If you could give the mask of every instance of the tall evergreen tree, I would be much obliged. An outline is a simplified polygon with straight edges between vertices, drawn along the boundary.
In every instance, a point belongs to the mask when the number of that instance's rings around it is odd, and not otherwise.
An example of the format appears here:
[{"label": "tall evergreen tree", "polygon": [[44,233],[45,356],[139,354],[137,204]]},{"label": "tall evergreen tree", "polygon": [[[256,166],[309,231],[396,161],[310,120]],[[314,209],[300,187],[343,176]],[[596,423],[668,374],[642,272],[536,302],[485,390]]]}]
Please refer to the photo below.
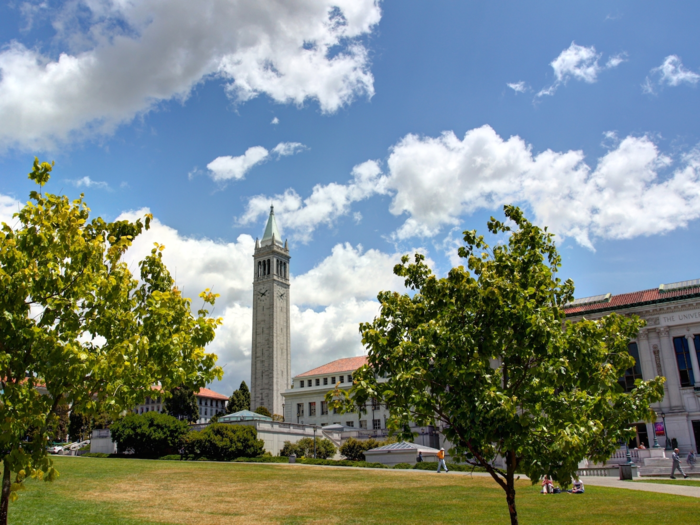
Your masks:
[{"label": "tall evergreen tree", "polygon": [[171,396],[166,399],[164,403],[164,412],[180,420],[184,420],[193,423],[197,421],[200,415],[196,397],[192,389],[184,387],[176,387],[171,392]]},{"label": "tall evergreen tree", "polygon": [[227,405],[226,413],[230,414],[244,410],[250,410],[250,392],[245,381],[242,381],[238,390],[235,390],[229,398]]}]

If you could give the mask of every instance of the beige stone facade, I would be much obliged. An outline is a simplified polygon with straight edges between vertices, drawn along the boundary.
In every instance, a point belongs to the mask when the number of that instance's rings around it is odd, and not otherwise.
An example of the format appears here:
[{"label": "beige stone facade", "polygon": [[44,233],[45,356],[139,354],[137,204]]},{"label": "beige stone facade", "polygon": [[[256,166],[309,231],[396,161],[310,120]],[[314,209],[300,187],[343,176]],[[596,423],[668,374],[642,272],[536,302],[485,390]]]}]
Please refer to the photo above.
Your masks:
[{"label": "beige stone facade", "polygon": [[[666,447],[666,434],[669,440],[675,439],[682,454],[687,454],[691,449],[697,451],[700,444],[700,368],[698,361],[700,346],[700,280],[662,285],[658,288],[614,296],[610,294],[580,299],[567,309],[568,320],[575,321],[584,318],[595,319],[614,312],[627,316],[636,315],[645,320],[647,324],[630,344],[630,352],[637,361],[637,365],[628,371],[621,381],[623,388],[633,388],[635,378],[648,380],[658,376],[666,377],[664,400],[652,406],[658,415],[655,422],[637,422],[637,437],[633,445],[644,443],[646,448],[653,447],[655,434],[661,447]],[[665,435],[662,427],[665,419]]]}]

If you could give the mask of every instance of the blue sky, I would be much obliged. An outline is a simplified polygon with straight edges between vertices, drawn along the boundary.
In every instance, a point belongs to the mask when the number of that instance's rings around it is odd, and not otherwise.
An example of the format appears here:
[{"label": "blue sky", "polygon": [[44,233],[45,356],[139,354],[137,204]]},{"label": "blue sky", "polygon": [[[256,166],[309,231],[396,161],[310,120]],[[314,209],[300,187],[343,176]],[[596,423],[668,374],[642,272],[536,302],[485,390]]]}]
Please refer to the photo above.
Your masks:
[{"label": "blue sky", "polygon": [[390,273],[399,255],[421,248],[440,274],[458,262],[454,254],[462,229],[478,229],[508,201],[521,205],[534,220],[557,232],[564,261],[561,275],[575,279],[577,296],[634,291],[700,276],[695,268],[700,230],[700,167],[698,116],[700,53],[697,2],[497,2],[328,0],[234,2],[174,0],[165,7],[158,1],[77,0],[63,3],[50,1],[6,2],[0,8],[0,213],[6,219],[31,190],[26,175],[34,155],[57,162],[49,190],[76,196],[83,191],[94,212],[110,219],[153,213],[158,225],[133,247],[134,261],[156,240],[167,244],[166,257],[181,286],[192,296],[210,285],[223,294],[216,311],[226,322],[212,348],[226,367],[225,380],[213,387],[226,394],[249,374],[252,243],[263,232],[269,202],[275,202],[279,225],[292,244],[293,373],[299,373],[335,358],[362,353],[356,324],[377,314],[376,292],[402,286]]}]

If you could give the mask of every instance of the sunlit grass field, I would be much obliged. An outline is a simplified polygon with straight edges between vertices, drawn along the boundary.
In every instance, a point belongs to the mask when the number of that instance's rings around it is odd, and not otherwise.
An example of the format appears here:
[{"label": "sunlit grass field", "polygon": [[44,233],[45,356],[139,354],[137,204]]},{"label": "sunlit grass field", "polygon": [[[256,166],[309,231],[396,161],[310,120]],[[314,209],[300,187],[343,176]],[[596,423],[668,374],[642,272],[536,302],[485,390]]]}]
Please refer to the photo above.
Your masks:
[{"label": "sunlit grass field", "polygon": [[[503,491],[490,478],[419,471],[375,470],[267,464],[244,464],[57,457],[54,464],[62,475],[53,483],[30,480],[17,502],[10,505],[10,524],[80,524],[91,525],[176,524],[220,524],[257,523],[266,524],[455,523],[502,524],[509,522]],[[697,523],[700,500],[687,497],[587,486],[585,495],[538,495],[539,488],[521,480],[517,485],[520,522],[524,524],[630,524]]]}]

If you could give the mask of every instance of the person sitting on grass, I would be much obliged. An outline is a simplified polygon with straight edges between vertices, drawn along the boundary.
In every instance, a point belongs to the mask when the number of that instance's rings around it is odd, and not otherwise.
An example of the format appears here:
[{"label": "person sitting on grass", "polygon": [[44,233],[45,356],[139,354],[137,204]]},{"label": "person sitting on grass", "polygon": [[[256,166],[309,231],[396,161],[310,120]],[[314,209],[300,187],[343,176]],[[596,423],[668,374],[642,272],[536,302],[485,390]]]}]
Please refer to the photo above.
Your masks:
[{"label": "person sitting on grass", "polygon": [[542,489],[541,494],[549,494],[553,493],[553,484],[551,480],[549,479],[547,475],[545,475],[542,482]]},{"label": "person sitting on grass", "polygon": [[579,479],[574,479],[573,483],[573,487],[571,491],[569,492],[572,494],[583,494],[585,490],[584,491],[584,486],[583,482]]}]

